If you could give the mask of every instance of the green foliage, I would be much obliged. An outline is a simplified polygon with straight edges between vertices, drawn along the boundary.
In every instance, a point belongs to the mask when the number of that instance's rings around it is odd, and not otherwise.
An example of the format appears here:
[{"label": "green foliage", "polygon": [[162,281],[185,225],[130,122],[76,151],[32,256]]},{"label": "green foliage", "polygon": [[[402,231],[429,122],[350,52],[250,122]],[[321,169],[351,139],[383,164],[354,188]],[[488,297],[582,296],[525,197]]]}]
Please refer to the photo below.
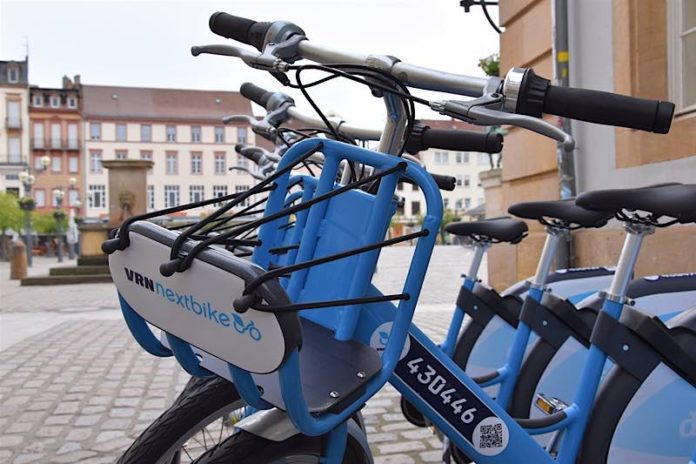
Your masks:
[{"label": "green foliage", "polygon": [[21,230],[23,222],[23,214],[19,206],[16,196],[3,192],[0,195],[0,231],[4,234],[8,229],[12,229],[18,232]]},{"label": "green foliage", "polygon": [[46,212],[32,212],[32,220],[33,228],[38,235],[45,235],[56,234],[60,231],[64,232],[67,230],[68,220],[67,214],[60,223],[60,229],[58,228],[58,224],[55,219],[51,210]]},{"label": "green foliage", "polygon": [[445,226],[450,223],[458,221],[460,218],[453,211],[449,209],[444,209],[443,215],[441,223],[439,232],[442,244],[446,244],[445,237],[446,237]]},{"label": "green foliage", "polygon": [[500,59],[499,54],[495,53],[479,60],[478,66],[482,69],[487,76],[499,76],[500,70]]}]

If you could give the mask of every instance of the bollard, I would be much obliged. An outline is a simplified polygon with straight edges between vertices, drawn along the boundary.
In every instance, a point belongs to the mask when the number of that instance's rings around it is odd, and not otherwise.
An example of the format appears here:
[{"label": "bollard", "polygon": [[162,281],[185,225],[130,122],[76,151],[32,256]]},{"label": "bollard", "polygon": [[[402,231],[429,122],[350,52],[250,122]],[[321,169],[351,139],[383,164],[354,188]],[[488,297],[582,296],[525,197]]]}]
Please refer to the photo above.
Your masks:
[{"label": "bollard", "polygon": [[26,247],[22,241],[13,241],[11,246],[10,267],[10,280],[17,280],[25,278],[27,275],[27,260]]}]

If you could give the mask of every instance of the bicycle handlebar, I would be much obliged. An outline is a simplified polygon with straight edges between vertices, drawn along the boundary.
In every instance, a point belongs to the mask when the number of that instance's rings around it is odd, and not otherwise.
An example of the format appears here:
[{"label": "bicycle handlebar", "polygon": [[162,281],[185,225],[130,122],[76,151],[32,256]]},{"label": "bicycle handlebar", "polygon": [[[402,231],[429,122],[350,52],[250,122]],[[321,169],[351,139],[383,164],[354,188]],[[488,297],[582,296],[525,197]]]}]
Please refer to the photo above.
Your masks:
[{"label": "bicycle handlebar", "polygon": [[268,102],[270,98],[273,94],[273,92],[267,91],[257,86],[252,83],[246,82],[240,87],[240,91],[241,95],[250,100],[256,103],[266,109],[268,109]]},{"label": "bicycle handlebar", "polygon": [[490,153],[497,153],[503,150],[503,138],[500,134],[476,132],[452,129],[433,129],[428,126],[418,122],[411,135],[410,134],[406,144],[406,150],[410,153],[414,153],[431,148],[462,151],[470,151]]},{"label": "bicycle handlebar", "polygon": [[210,17],[209,26],[212,32],[218,35],[243,43],[250,45],[262,52],[264,45],[264,41],[266,34],[272,25],[270,22],[258,22],[248,19],[235,16],[222,12],[217,12]]}]

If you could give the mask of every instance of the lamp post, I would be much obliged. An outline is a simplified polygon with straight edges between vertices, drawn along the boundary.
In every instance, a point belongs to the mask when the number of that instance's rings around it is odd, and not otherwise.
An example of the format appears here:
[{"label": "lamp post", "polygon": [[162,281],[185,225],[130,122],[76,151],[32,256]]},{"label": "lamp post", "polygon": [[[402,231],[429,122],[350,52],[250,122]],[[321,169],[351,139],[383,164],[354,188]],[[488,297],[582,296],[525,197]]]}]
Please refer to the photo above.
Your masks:
[{"label": "lamp post", "polygon": [[53,216],[56,222],[57,242],[57,258],[59,263],[63,263],[63,237],[62,222],[65,217],[65,213],[61,210],[63,198],[66,195],[63,189],[56,191],[54,195],[56,208],[54,212],[53,211]]},{"label": "lamp post", "polygon": [[[24,192],[24,197],[19,201],[20,207],[24,212],[25,216],[24,224],[24,228],[27,258],[27,262],[28,266],[32,266],[33,260],[33,237],[32,230],[31,213],[34,209],[36,205],[31,194],[32,187],[35,182],[36,178],[31,172],[29,165],[26,171],[19,173],[19,181],[23,184]],[[47,155],[40,159],[40,167],[34,171],[38,174],[45,171],[50,163],[50,159]]]}]

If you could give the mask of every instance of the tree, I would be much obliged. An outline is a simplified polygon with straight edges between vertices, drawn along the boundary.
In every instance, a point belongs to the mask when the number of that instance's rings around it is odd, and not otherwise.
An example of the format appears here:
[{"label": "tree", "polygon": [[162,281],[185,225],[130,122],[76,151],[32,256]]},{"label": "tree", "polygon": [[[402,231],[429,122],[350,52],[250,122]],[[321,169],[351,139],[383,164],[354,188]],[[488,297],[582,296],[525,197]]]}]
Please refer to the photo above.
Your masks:
[{"label": "tree", "polygon": [[[32,219],[33,227],[37,234],[42,235],[49,235],[58,233],[59,231],[57,224],[52,212],[39,212],[37,211],[32,213]],[[64,231],[67,229],[68,221],[67,217],[64,217],[62,221],[60,230]]]},{"label": "tree", "polygon": [[8,230],[13,230],[18,233],[21,231],[23,216],[17,200],[16,196],[3,192],[0,195],[0,230],[1,234],[0,239],[2,245],[0,250],[3,257],[7,257],[7,244],[5,238],[5,236]]},{"label": "tree", "polygon": [[439,232],[442,244],[446,244],[445,237],[445,228],[447,224],[458,221],[460,219],[453,211],[449,209],[445,209],[443,213],[442,221],[441,222]]}]

